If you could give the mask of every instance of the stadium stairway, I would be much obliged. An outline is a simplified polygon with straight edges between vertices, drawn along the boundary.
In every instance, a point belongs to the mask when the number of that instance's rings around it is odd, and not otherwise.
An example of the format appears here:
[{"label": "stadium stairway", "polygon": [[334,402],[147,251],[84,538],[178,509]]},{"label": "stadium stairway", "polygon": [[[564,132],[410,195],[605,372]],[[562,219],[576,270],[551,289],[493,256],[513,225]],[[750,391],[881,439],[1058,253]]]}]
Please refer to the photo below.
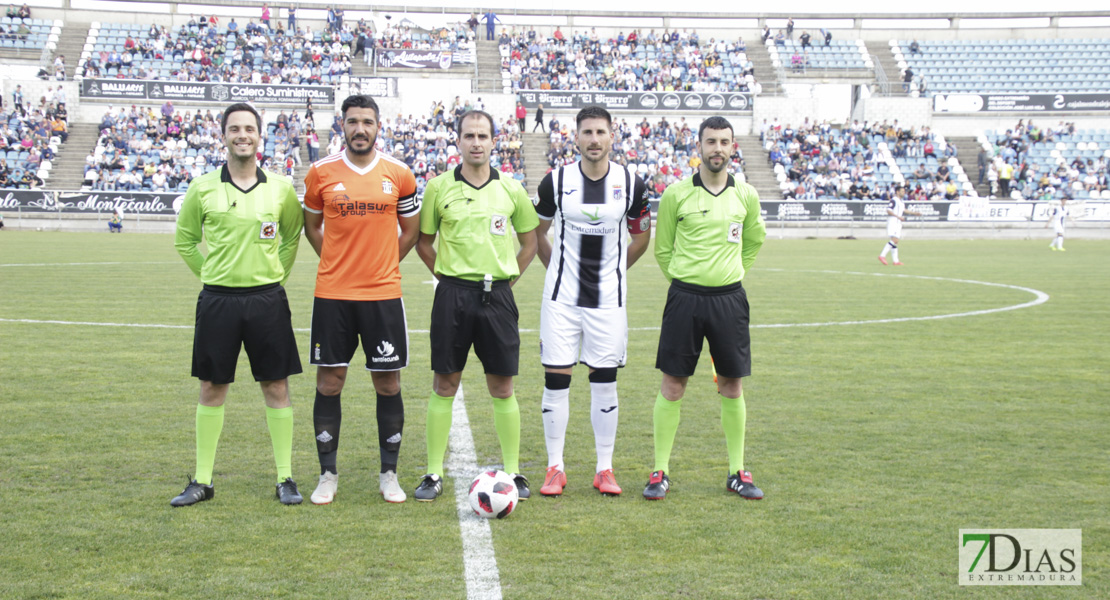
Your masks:
[{"label": "stadium stairway", "polygon": [[500,52],[496,41],[487,41],[480,38],[476,43],[477,76],[475,92],[493,92],[500,93],[503,89],[501,73],[501,61]]},{"label": "stadium stairway", "polygon": [[[978,179],[978,153],[981,147],[974,137],[958,137],[954,136],[947,138],[947,142],[955,145],[957,149],[959,162],[970,179],[972,183],[976,183]],[[984,176],[984,184],[974,186],[980,197],[988,197],[990,188]]]},{"label": "stadium stairway", "polygon": [[550,148],[550,139],[548,135],[543,133],[527,133],[523,133],[523,142],[522,153],[526,167],[526,189],[530,198],[535,198],[539,184],[548,171],[547,153]]},{"label": "stadium stairway", "polygon": [[753,42],[747,44],[747,49],[746,53],[748,57],[752,62],[754,67],[754,76],[757,82],[762,86],[763,94],[777,95],[781,93],[782,89],[776,72],[772,64],[770,54],[765,46],[758,42]]},{"label": "stadium stairway", "polygon": [[891,91],[895,93],[902,93],[902,79],[901,72],[893,56],[888,42],[880,41],[866,41],[865,43],[867,50],[877,65],[881,67],[887,79],[891,85]]},{"label": "stadium stairway", "polygon": [[89,32],[90,23],[71,22],[67,21],[63,27],[52,59],[60,55],[65,56],[65,67],[67,80],[73,78]]},{"label": "stadium stairway", "polygon": [[756,188],[761,200],[780,200],[782,196],[776,176],[768,160],[769,153],[764,150],[757,134],[749,136],[738,136],[737,142],[745,160],[745,175],[749,184]]},{"label": "stadium stairway", "polygon": [[[80,189],[84,176],[85,156],[95,148],[99,135],[99,125],[95,123],[82,123],[71,120],[69,124],[69,135],[66,143],[60,147],[44,187],[48,189],[71,190]],[[66,54],[68,62],[70,55]]]}]

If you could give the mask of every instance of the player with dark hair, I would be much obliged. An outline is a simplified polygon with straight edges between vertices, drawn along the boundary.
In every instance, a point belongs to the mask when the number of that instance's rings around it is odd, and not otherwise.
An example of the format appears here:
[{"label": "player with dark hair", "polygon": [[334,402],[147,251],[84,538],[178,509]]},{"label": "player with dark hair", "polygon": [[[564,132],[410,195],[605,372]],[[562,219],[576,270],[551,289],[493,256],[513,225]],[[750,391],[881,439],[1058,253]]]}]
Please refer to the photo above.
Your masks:
[{"label": "player with dark hair", "polygon": [[898,245],[902,236],[903,223],[906,219],[905,215],[921,216],[919,212],[906,209],[905,203],[906,187],[902,184],[898,184],[886,210],[888,216],[887,223],[887,235],[889,239],[877,259],[884,265],[888,264],[886,257],[888,253],[892,253],[893,265],[902,267],[899,257],[899,250]]},{"label": "player with dark hair", "polygon": [[[563,452],[570,409],[569,392],[573,367],[580,361],[588,367],[591,392],[590,416],[594,431],[597,460],[593,486],[605,495],[619,495],[622,490],[615,480],[612,463],[618,420],[617,369],[625,365],[627,345],[627,270],[644,254],[650,241],[650,207],[645,183],[631,170],[608,159],[614,138],[611,114],[601,106],[587,106],[576,115],[576,141],[582,160],[559,168],[546,175],[538,187],[538,256],[547,269],[541,310],[540,359],[546,371],[542,410],[549,464],[540,493],[546,496],[560,496],[566,483]],[[554,230],[554,242],[547,241],[548,229]]]},{"label": "player with dark hair", "polygon": [[[502,452],[503,470],[513,476],[522,501],[530,496],[527,479],[519,472],[520,414],[512,379],[518,374],[519,356],[518,310],[510,286],[528,267],[536,252],[536,212],[525,190],[515,179],[502,177],[489,163],[494,141],[494,120],[482,111],[469,111],[462,116],[458,143],[463,161],[459,166],[430,180],[425,191],[417,252],[438,281],[434,296],[430,330],[433,389],[429,399],[426,424],[428,471],[414,493],[418,501],[434,501],[442,491],[443,464],[452,418],[452,405],[471,346],[484,367],[488,391],[492,397],[495,425]],[[517,251],[511,233],[514,229],[521,246]]]},{"label": "player with dark hair", "polygon": [[345,149],[313,164],[305,178],[305,235],[320,258],[312,315],[310,364],[317,365],[314,427],[321,472],[318,486],[309,499],[315,504],[329,504],[336,496],[338,475],[337,458],[342,417],[341,399],[348,368],[360,338],[376,394],[380,458],[379,489],[386,502],[401,503],[407,499],[397,480],[397,466],[404,422],[404,410],[400,384],[400,370],[408,364],[408,335],[399,264],[415,244],[419,231],[419,206],[414,175],[405,164],[374,148],[379,130],[379,108],[371,96],[352,95],[341,104]]},{"label": "player with dark hair", "polygon": [[[241,103],[228,106],[221,119],[228,160],[225,166],[194,179],[189,185],[178,219],[174,246],[204,285],[197,302],[192,365],[192,375],[200,379],[200,395],[196,413],[196,474],[181,494],[171,500],[171,506],[185,506],[213,498],[212,474],[217,446],[224,420],[224,404],[241,348],[245,345],[253,376],[261,384],[277,471],[276,495],[283,504],[299,504],[303,500],[291,475],[291,457],[293,418],[287,378],[302,371],[291,322],[291,315],[284,286],[295,260],[304,218],[293,186],[284,179],[266,175],[257,165],[256,155],[261,139],[261,117],[249,104]],[[207,257],[197,249],[203,237],[208,247]]]},{"label": "player with dark hair", "polygon": [[750,472],[744,469],[744,443],[746,415],[741,379],[751,374],[748,301],[741,280],[753,263],[763,243],[766,231],[756,190],[748,184],[737,182],[727,170],[734,145],[732,125],[723,117],[710,117],[701,123],[698,133],[698,150],[702,161],[696,174],[668,187],[661,198],[657,219],[655,255],[665,277],[671,282],[662,320],[656,365],[664,374],[654,409],[655,468],[643,493],[646,500],[663,500],[670,486],[667,470],[680,416],[681,403],[690,376],[694,374],[704,343],[707,339],[718,377],[718,390],[721,397],[721,418],[729,457],[730,473],[726,482],[727,489],[746,499],[761,499],[764,493],[754,485]]}]

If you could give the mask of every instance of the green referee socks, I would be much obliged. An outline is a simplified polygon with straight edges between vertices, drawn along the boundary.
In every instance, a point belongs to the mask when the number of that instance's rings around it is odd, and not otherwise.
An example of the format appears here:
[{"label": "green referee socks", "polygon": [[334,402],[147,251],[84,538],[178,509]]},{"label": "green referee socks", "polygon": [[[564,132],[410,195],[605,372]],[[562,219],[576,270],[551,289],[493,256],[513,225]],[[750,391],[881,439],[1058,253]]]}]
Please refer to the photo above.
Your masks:
[{"label": "green referee socks", "polygon": [[521,423],[518,403],[514,393],[506,399],[493,398],[495,428],[501,447],[505,472],[512,475],[519,474],[519,456]]},{"label": "green referee socks", "polygon": [[669,460],[672,450],[680,419],[681,399],[673,402],[668,400],[659,392],[656,399],[653,414],[654,442],[655,450],[655,471],[669,472]]},{"label": "green referee socks", "polygon": [[293,411],[291,406],[279,409],[266,407],[266,417],[273,448],[277,473],[277,484],[287,479],[292,477],[291,464],[291,452],[293,436]]},{"label": "green referee socks", "polygon": [[744,469],[744,452],[746,417],[746,404],[742,393],[739,398],[727,398],[721,395],[721,419],[726,438],[726,442],[729,458],[730,472],[734,473]]},{"label": "green referee socks", "polygon": [[426,440],[428,459],[428,472],[443,476],[443,466],[452,420],[452,411],[453,397],[444,397],[432,392],[429,399],[426,420]]},{"label": "green referee socks", "polygon": [[215,455],[224,420],[224,406],[212,407],[198,404],[196,412],[196,463],[195,480],[199,483],[211,486],[213,473]]}]

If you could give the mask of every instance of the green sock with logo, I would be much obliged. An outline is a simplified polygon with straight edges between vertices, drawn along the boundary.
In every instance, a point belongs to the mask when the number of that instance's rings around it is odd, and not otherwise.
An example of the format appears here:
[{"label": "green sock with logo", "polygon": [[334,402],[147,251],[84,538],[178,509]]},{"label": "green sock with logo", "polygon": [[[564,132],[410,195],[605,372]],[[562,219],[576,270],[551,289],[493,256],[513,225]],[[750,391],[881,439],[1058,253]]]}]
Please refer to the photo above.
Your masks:
[{"label": "green sock with logo", "polygon": [[657,395],[653,413],[653,420],[655,455],[655,471],[662,471],[667,472],[669,468],[669,460],[672,450],[680,419],[681,399],[673,402],[666,399],[660,391]]}]

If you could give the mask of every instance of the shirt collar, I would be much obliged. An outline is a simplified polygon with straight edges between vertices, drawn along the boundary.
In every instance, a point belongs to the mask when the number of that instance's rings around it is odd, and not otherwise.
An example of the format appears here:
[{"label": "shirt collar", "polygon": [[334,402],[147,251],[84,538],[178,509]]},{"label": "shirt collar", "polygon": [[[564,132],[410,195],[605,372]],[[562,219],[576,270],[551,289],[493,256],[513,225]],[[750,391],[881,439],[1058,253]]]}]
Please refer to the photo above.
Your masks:
[{"label": "shirt collar", "polygon": [[475,187],[463,177],[461,170],[462,164],[454,168],[454,180],[457,182],[462,182],[467,184],[476,189],[483,189],[489,182],[500,179],[499,172],[497,169],[490,167],[490,178],[480,186]]}]

